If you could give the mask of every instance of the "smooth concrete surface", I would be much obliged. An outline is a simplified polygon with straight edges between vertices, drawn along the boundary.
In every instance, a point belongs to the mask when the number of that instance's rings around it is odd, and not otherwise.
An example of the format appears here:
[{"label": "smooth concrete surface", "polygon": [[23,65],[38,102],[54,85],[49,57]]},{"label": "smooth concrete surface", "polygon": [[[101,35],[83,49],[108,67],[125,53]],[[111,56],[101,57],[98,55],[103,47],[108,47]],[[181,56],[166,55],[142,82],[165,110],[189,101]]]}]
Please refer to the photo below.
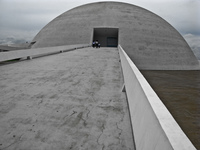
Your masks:
[{"label": "smooth concrete surface", "polygon": [[[92,43],[94,33],[94,29],[110,28],[119,29],[118,38],[119,36],[118,42],[124,49],[128,55],[138,68],[144,70],[191,70],[200,69],[199,64],[194,54],[185,40],[178,32],[178,31],[162,18],[151,12],[140,7],[126,3],[116,2],[99,2],[81,6],[68,11],[55,18],[49,23],[37,34],[33,40],[36,43],[32,45],[33,48],[66,45],[88,43]],[[98,39],[102,41],[104,39]]]},{"label": "smooth concrete surface", "polygon": [[24,49],[16,51],[6,52],[4,52],[0,53],[0,62],[5,61],[21,58],[28,58],[26,59],[32,58],[38,56],[40,56],[50,54],[62,52],[68,51],[73,49],[84,48],[82,47],[87,47],[90,45],[88,44],[78,44],[80,45],[76,44],[78,45],[67,45],[63,46],[49,47],[42,48],[28,49]]},{"label": "smooth concrete surface", "polygon": [[137,68],[127,55],[123,49],[119,46],[120,57],[121,61],[124,78],[127,97],[129,105],[131,119],[135,141],[136,149],[141,150],[196,150],[196,149],[184,133],[156,94]]},{"label": "smooth concrete surface", "polygon": [[125,93],[121,91],[123,81],[118,51],[115,47],[110,49],[104,48],[96,49],[91,47],[68,52],[30,60],[22,61],[16,63],[0,66],[0,136],[0,150],[7,150],[72,150],[134,150],[133,140],[129,114]]}]

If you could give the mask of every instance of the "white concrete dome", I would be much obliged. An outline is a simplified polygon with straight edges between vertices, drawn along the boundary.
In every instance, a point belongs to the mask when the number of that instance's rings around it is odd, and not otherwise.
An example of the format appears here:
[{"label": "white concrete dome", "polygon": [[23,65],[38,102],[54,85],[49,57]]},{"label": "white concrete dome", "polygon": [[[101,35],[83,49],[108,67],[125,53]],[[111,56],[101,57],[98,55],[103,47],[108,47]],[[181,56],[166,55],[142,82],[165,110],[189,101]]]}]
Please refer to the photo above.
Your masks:
[{"label": "white concrete dome", "polygon": [[98,2],[77,7],[66,12],[57,17],[45,26],[35,37],[33,40],[37,42],[31,48],[47,47],[64,45],[83,44],[91,44],[93,40],[99,40],[101,46],[110,47],[115,47],[119,44],[122,46],[129,56],[139,69],[160,70],[190,70],[199,68],[199,63],[188,45],[179,32],[163,19],[151,12],[140,7],[125,3],[115,2]]}]

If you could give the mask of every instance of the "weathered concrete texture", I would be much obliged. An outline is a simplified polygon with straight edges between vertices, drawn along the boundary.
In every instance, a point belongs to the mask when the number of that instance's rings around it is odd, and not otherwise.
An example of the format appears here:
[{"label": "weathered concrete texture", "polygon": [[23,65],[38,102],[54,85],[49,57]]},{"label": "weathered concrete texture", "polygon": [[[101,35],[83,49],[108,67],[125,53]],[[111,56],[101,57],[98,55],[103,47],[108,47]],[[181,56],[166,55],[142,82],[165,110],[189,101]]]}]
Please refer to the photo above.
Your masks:
[{"label": "weathered concrete texture", "polygon": [[188,45],[182,36],[168,23],[160,17],[149,11],[139,7],[125,3],[113,2],[101,2],[99,3],[94,3],[81,6],[73,9],[62,14],[53,20],[42,29],[36,36],[33,41],[36,41],[32,48],[51,46],[91,43],[93,38],[93,28],[119,28],[119,43],[139,69],[154,70],[186,70],[199,69],[199,63]]},{"label": "weathered concrete texture", "polygon": [[98,150],[129,150],[134,148],[130,121],[125,94],[120,91],[123,84],[123,82],[118,53],[117,49],[100,49],[87,48],[50,56],[2,66],[0,66],[0,133],[0,149],[19,149],[23,150],[27,149],[31,150],[40,149],[56,150],[71,149],[75,150],[79,149]]}]

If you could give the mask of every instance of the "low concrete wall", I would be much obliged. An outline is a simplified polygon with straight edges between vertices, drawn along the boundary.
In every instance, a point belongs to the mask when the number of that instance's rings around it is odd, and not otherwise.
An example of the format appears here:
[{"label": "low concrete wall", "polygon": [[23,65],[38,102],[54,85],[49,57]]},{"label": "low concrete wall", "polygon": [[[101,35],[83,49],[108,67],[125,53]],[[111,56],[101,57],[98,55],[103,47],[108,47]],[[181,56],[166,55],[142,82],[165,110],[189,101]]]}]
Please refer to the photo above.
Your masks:
[{"label": "low concrete wall", "polygon": [[124,78],[126,92],[129,105],[131,120],[133,131],[133,133],[135,140],[136,149],[139,150],[194,150],[196,149],[181,129],[177,123],[167,109],[153,90],[140,72],[122,48],[123,47],[119,46],[119,50],[121,62]]},{"label": "low concrete wall", "polygon": [[7,52],[1,52],[0,55],[0,62],[5,61],[16,59],[23,58],[32,59],[34,57],[46,55],[51,54],[62,52],[70,51],[70,50],[82,48],[87,47],[90,45],[88,44],[81,44],[77,45],[68,45],[62,46],[50,47],[42,48],[28,49],[24,49],[15,51]]}]

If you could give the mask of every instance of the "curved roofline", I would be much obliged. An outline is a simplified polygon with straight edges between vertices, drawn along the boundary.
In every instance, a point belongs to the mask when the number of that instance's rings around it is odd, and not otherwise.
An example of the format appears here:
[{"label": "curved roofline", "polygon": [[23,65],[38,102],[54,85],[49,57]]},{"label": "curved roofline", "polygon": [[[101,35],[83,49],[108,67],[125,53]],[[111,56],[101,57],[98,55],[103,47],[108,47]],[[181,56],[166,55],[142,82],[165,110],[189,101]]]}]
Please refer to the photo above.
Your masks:
[{"label": "curved roofline", "polygon": [[[196,68],[197,62],[196,58],[189,45],[180,33],[168,22],[165,19],[151,11],[136,5],[124,2],[110,1],[97,2],[89,3],[72,8],[56,17],[40,30],[40,32],[35,36],[33,40],[37,41],[32,48],[37,48],[42,47],[75,44],[91,43],[93,29],[98,27],[103,28],[103,27],[108,28],[110,27],[119,28],[119,35],[118,44],[122,45],[135,64],[141,69],[171,70],[187,69],[191,67]],[[101,43],[105,43],[107,37],[100,36]]]},{"label": "curved roofline", "polygon": [[[59,15],[53,19],[40,30],[40,31],[47,26],[53,21],[60,16],[68,12],[72,11],[81,7],[87,6],[88,5],[104,3],[113,3],[124,4],[132,6],[137,7],[140,9],[142,9],[158,17],[163,20],[175,30],[175,32],[176,32],[179,34],[180,38],[186,42],[188,47],[191,49],[188,43],[187,42],[180,33],[179,31],[178,33],[178,30],[174,27],[167,21],[163,18],[155,13],[147,9],[140,6],[135,5],[130,3],[125,2],[111,1],[98,1],[100,2],[95,2],[89,3],[91,2],[81,5],[80,5],[68,10],[63,13]],[[39,33],[39,32],[35,35],[37,36]]]}]

